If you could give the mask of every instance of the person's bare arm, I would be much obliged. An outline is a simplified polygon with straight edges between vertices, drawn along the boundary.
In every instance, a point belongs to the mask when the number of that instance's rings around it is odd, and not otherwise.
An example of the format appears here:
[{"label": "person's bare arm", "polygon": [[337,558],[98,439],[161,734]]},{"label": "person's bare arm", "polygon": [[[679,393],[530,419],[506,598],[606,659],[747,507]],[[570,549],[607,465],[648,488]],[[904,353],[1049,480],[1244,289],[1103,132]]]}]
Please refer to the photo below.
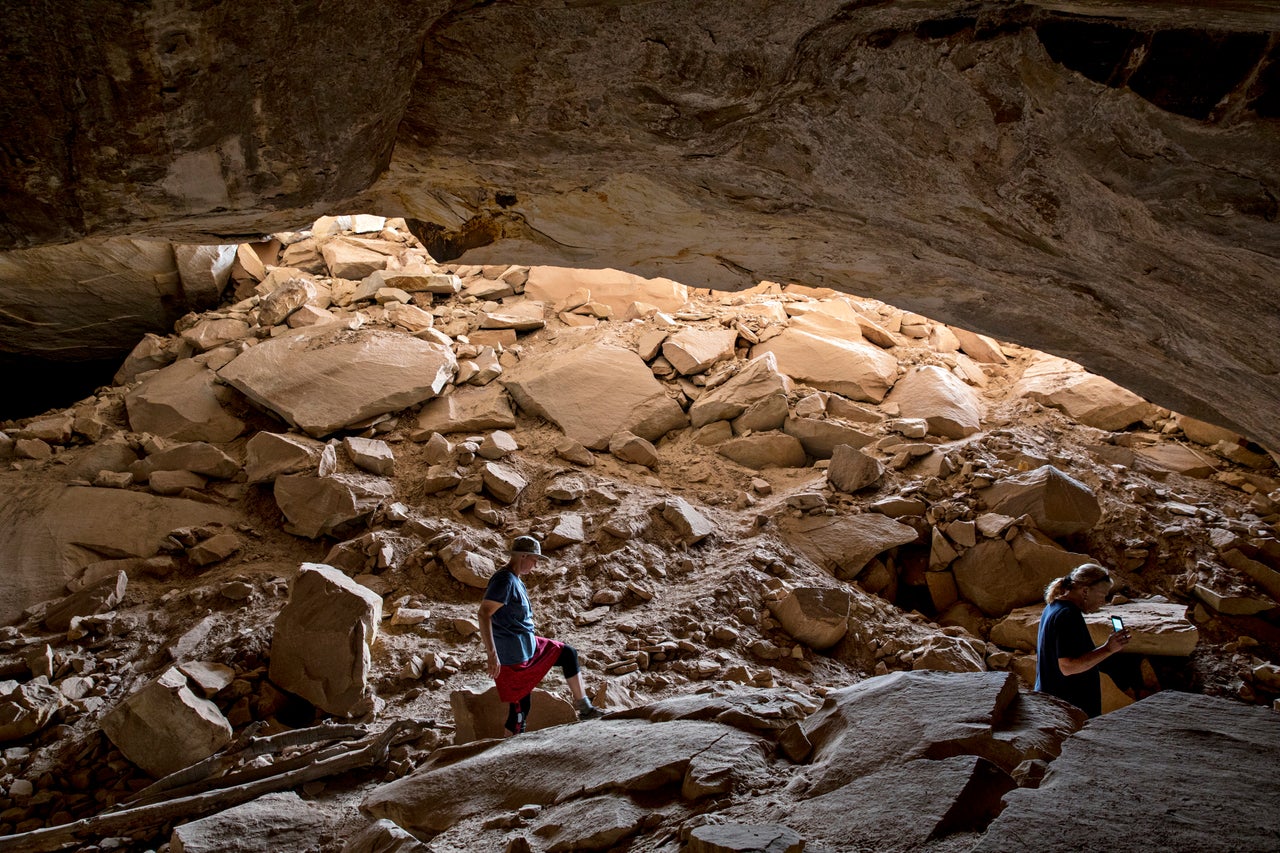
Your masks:
[{"label": "person's bare arm", "polygon": [[486,599],[481,602],[478,613],[480,632],[487,656],[487,666],[489,675],[496,680],[500,670],[500,665],[497,655],[492,632],[492,615],[503,606],[501,602]]},{"label": "person's bare arm", "polygon": [[1059,668],[1063,674],[1068,676],[1080,674],[1091,670],[1108,657],[1120,651],[1127,645],[1131,638],[1127,631],[1114,632],[1108,639],[1107,642],[1085,654],[1074,658],[1058,658]]}]

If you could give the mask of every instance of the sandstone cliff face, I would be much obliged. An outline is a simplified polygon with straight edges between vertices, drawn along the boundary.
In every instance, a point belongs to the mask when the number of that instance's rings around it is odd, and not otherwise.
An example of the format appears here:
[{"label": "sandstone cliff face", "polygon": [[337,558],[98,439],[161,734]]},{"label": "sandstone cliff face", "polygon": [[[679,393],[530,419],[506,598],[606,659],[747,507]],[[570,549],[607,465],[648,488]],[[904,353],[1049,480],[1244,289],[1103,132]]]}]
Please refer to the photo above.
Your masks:
[{"label": "sandstone cliff face", "polygon": [[764,278],[792,279],[887,299],[923,313],[1068,357],[1178,411],[1227,423],[1275,447],[1280,437],[1266,413],[1277,410],[1277,178],[1275,13],[1267,4],[1241,3],[1216,11],[1165,4],[1156,9],[1115,4],[886,4],[853,7],[815,0],[785,4],[370,4],[356,17],[336,9],[193,10],[151,5],[104,17],[85,5],[44,19],[20,10],[11,23],[20,60],[9,65],[0,112],[40,119],[8,122],[0,240],[13,247],[105,233],[201,239],[273,230],[336,207],[406,215],[436,257],[613,267],[726,289]]}]

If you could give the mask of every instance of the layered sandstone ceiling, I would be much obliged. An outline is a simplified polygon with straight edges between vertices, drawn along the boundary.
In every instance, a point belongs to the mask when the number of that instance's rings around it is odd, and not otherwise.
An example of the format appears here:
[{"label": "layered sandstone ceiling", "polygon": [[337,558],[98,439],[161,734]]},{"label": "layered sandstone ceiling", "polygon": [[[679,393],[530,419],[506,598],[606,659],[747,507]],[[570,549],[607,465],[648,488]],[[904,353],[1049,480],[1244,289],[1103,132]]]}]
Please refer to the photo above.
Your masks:
[{"label": "layered sandstone ceiling", "polygon": [[[3,167],[0,177],[0,245],[12,250],[108,235],[217,242],[301,225],[320,212],[359,210],[407,216],[438,258],[615,267],[725,289],[765,279],[794,280],[880,298],[944,320],[1067,356],[1173,409],[1233,426],[1279,448],[1280,229],[1277,225],[1280,152],[1280,15],[1270,3],[940,3],[418,2],[217,4],[157,1],[145,4],[37,4],[7,10],[7,61],[0,67]],[[13,251],[3,290],[21,279],[22,251]],[[58,292],[52,276],[38,287]]]}]

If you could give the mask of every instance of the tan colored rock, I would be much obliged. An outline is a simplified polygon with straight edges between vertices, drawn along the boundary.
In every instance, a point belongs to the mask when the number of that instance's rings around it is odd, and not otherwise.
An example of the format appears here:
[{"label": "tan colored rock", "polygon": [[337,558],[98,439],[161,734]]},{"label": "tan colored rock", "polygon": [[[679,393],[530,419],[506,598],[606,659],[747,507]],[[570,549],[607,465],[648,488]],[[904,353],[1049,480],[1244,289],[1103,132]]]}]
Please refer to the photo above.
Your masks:
[{"label": "tan colored rock", "polygon": [[241,550],[242,545],[238,536],[230,532],[223,532],[203,541],[188,550],[187,555],[191,562],[198,567],[208,566],[226,559]]},{"label": "tan colored rock", "polygon": [[245,447],[246,457],[245,471],[248,483],[258,483],[271,481],[281,474],[306,473],[321,477],[334,473],[337,465],[336,452],[332,447],[303,436],[265,432],[259,432],[249,439]]},{"label": "tan colored rock", "polygon": [[[204,489],[207,485],[207,478],[188,471],[168,471],[162,470],[152,472],[149,476],[147,482],[149,488],[158,495],[171,496],[176,496],[188,489],[199,491]],[[95,481],[95,485],[102,484]]]},{"label": "tan colored rock", "polygon": [[929,637],[923,645],[912,650],[912,671],[926,670],[957,673],[986,671],[985,654],[985,643],[974,637],[943,635]]},{"label": "tan colored rock", "polygon": [[96,583],[88,585],[69,595],[53,605],[46,611],[42,621],[49,630],[57,632],[66,632],[74,618],[105,612],[112,609],[122,601],[129,581],[125,571],[117,571],[113,576],[109,576]]},{"label": "tan colored rock", "polygon": [[229,282],[238,247],[234,244],[206,245],[172,244],[173,254],[184,293],[196,304],[214,304]]},{"label": "tan colored rock", "polygon": [[[1111,616],[1120,616],[1132,638],[1122,653],[1127,654],[1184,657],[1191,655],[1198,642],[1198,630],[1187,616],[1187,605],[1152,599],[1140,599],[1117,605],[1108,605],[1093,613],[1085,614],[1085,620],[1095,645],[1103,644],[1112,632]],[[1035,653],[1039,621],[1045,604],[1038,603],[1014,610],[992,627],[990,640],[1000,646]]]},{"label": "tan colored rock", "polygon": [[235,670],[230,666],[213,661],[190,661],[177,666],[201,691],[207,697],[213,696],[232,683],[235,677]]},{"label": "tan colored rock", "polygon": [[542,328],[545,324],[545,305],[539,301],[522,298],[518,298],[503,303],[500,308],[482,315],[480,325],[481,329],[512,329],[518,332],[526,332]]},{"label": "tan colored rock", "polygon": [[622,461],[651,468],[656,468],[660,460],[657,450],[650,442],[626,430],[621,430],[610,438],[608,448],[610,453]]},{"label": "tan colored rock", "polygon": [[1100,429],[1121,430],[1154,414],[1155,407],[1135,394],[1104,378],[1091,374],[1078,364],[1055,356],[1041,355],[1027,367],[1010,393],[1016,396],[1025,396],[1047,406],[1058,409],[1077,422]]},{"label": "tan colored rock", "polygon": [[204,319],[191,328],[181,333],[181,339],[188,344],[197,352],[205,352],[228,343],[244,339],[249,335],[249,325],[242,320],[230,318]]},{"label": "tan colored rock", "polygon": [[1025,605],[1042,597],[1045,586],[1058,575],[1044,572],[1037,573],[1035,566],[1025,566],[1019,563],[1010,545],[1002,539],[989,539],[981,542],[961,555],[951,566],[960,594],[990,616],[1003,615],[1015,607]]},{"label": "tan colored rock", "polygon": [[429,853],[430,848],[420,842],[412,835],[391,821],[383,819],[374,821],[350,837],[340,853]]},{"label": "tan colored rock", "polygon": [[835,447],[827,473],[828,480],[835,489],[852,494],[880,482],[885,470],[882,463],[857,448],[842,444]]},{"label": "tan colored rock", "polygon": [[206,442],[190,442],[170,447],[165,450],[149,455],[145,461],[146,468],[157,471],[187,471],[209,477],[220,479],[230,479],[240,472],[242,466],[218,448]]},{"label": "tan colored rock", "polygon": [[338,238],[324,242],[320,250],[329,273],[332,277],[357,281],[365,278],[375,271],[384,269],[387,265],[388,259],[387,255],[342,238]]},{"label": "tan colored rock", "polygon": [[666,339],[662,346],[662,353],[678,372],[685,376],[703,373],[716,363],[734,357],[737,330],[685,328]]},{"label": "tan colored rock", "polygon": [[776,357],[771,353],[766,353],[749,361],[736,373],[722,384],[701,395],[689,408],[689,416],[694,427],[701,427],[718,420],[731,420],[740,416],[750,407],[762,400],[789,393],[793,386],[789,378],[778,372]]},{"label": "tan colored rock", "polygon": [[215,704],[192,693],[185,675],[172,666],[158,678],[131,695],[101,719],[102,730],[129,760],[153,777],[160,778],[209,757],[231,740],[232,729]]},{"label": "tan colored rock", "polygon": [[269,676],[275,684],[302,697],[324,711],[339,716],[356,716],[368,711],[371,650],[381,620],[382,602],[380,597],[331,566],[304,562],[291,585],[289,598],[276,620],[271,644]]},{"label": "tan colored rock", "polygon": [[1006,478],[978,493],[992,512],[1013,517],[1031,516],[1038,528],[1051,536],[1064,536],[1083,532],[1092,528],[1101,517],[1101,506],[1090,488],[1052,466],[1046,465],[1023,474]]},{"label": "tan colored rock", "polygon": [[913,369],[900,379],[885,401],[896,404],[904,418],[920,418],[927,421],[930,434],[956,439],[971,435],[979,430],[982,416],[982,405],[974,392],[952,374],[936,366],[926,366]]},{"label": "tan colored rock", "polygon": [[943,613],[958,601],[958,587],[952,572],[948,571],[926,571],[925,576],[926,585],[935,608],[938,613]]},{"label": "tan colored rock", "polygon": [[497,500],[506,504],[514,503],[524,489],[528,486],[528,482],[519,472],[509,465],[497,462],[489,462],[482,467],[481,472],[485,490]]},{"label": "tan colored rock", "polygon": [[356,466],[379,476],[393,476],[395,467],[394,455],[389,445],[383,440],[355,437],[343,438],[343,446],[348,456]]},{"label": "tan colored rock", "polygon": [[583,543],[586,539],[585,525],[582,516],[574,513],[567,513],[560,516],[552,530],[548,534],[543,544],[544,550],[554,550],[569,545]]},{"label": "tan colored rock", "polygon": [[1007,362],[999,343],[991,337],[953,326],[946,327],[954,334],[958,341],[960,349],[973,360],[980,363],[1005,365]]},{"label": "tan colored rock", "polygon": [[1262,594],[1243,595],[1221,592],[1202,583],[1195,585],[1192,592],[1198,598],[1214,610],[1225,615],[1242,616],[1250,616],[1270,610],[1278,605],[1276,601]]},{"label": "tan colored rock", "polygon": [[788,634],[816,651],[823,651],[837,644],[847,633],[852,599],[848,591],[826,588],[800,587],[793,590],[783,599],[769,602],[769,609]]},{"label": "tan colored rock", "polygon": [[741,435],[753,432],[764,432],[781,428],[788,419],[789,410],[786,397],[781,394],[777,394],[758,401],[731,422],[732,429],[735,434]]},{"label": "tan colored rock", "polygon": [[624,315],[632,303],[638,301],[655,306],[661,311],[677,311],[689,300],[689,288],[666,278],[648,279],[614,269],[593,270],[543,266],[534,266],[529,269],[524,291],[526,296],[552,304],[560,302],[576,291],[584,289],[591,294],[591,299],[609,306],[616,317]]},{"label": "tan colored rock", "polygon": [[496,568],[494,561],[487,556],[468,549],[465,542],[454,542],[440,554],[441,559],[451,576],[465,585],[478,589],[485,589]]},{"label": "tan colored rock", "polygon": [[479,432],[494,429],[507,429],[516,426],[516,419],[504,390],[498,386],[458,388],[448,395],[427,402],[420,411],[417,419],[418,435],[429,437],[430,433]]},{"label": "tan colored rock", "polygon": [[852,341],[818,335],[799,329],[787,329],[780,335],[752,348],[753,357],[773,352],[777,360],[778,370],[791,378],[822,390],[831,391],[856,400],[880,402],[897,378],[897,360],[878,348],[860,340]]},{"label": "tan colored rock", "polygon": [[183,441],[204,441],[223,443],[232,441],[244,430],[244,423],[223,407],[234,397],[234,392],[218,383],[216,374],[192,360],[183,360],[161,370],[146,379],[124,397],[131,430]]},{"label": "tan colored rock", "polygon": [[118,385],[130,384],[142,373],[162,368],[174,362],[181,340],[158,336],[152,333],[146,333],[125,359],[113,378],[113,382]]},{"label": "tan colored rock", "polygon": [[617,347],[592,345],[546,353],[539,358],[522,361],[517,368],[509,371],[501,382],[522,409],[556,423],[568,437],[592,449],[605,449],[614,433],[627,430],[649,441],[656,441],[669,431],[687,425],[687,417],[635,352]]},{"label": "tan colored rock", "polygon": [[317,438],[384,413],[398,411],[437,396],[456,371],[456,360],[448,348],[391,332],[376,330],[347,331],[330,325],[289,332],[250,348],[218,372],[221,378],[261,405]]},{"label": "tan colored rock", "polygon": [[391,483],[379,477],[353,474],[336,474],[326,477],[318,477],[311,474],[288,474],[275,477],[274,498],[287,520],[284,529],[289,533],[306,538],[312,538],[339,533],[354,523],[366,518],[393,495]]},{"label": "tan colored rock", "polygon": [[1225,562],[1251,579],[1272,597],[1280,601],[1280,573],[1260,562],[1249,558],[1238,549],[1230,549],[1223,552],[1222,557]]},{"label": "tan colored rock", "polygon": [[1180,414],[1174,414],[1174,421],[1190,441],[1211,448],[1220,442],[1237,443],[1241,437],[1233,431],[1216,425]]},{"label": "tan colored rock", "polygon": [[318,296],[317,287],[307,278],[297,277],[288,280],[265,296],[258,306],[258,323],[264,326],[273,326],[284,322],[294,312]]},{"label": "tan colored rock", "polygon": [[715,531],[715,525],[699,512],[683,498],[676,497],[667,500],[663,505],[663,518],[674,527],[684,544],[691,545],[701,541]]},{"label": "tan colored rock", "polygon": [[1186,476],[1200,478],[1210,478],[1218,469],[1219,463],[1207,454],[1188,446],[1172,443],[1164,443],[1135,450],[1137,456],[1159,468]]},{"label": "tan colored rock", "polygon": [[782,425],[784,432],[799,439],[807,454],[817,459],[831,458],[837,445],[846,445],[855,448],[865,447],[873,441],[874,437],[858,430],[838,420],[828,420],[806,417],[791,417]]},{"label": "tan colored rock", "polygon": [[874,557],[894,547],[916,541],[918,535],[915,529],[877,513],[864,513],[850,516],[814,516],[797,519],[784,519],[779,521],[779,531],[787,541],[815,563],[842,579],[851,579],[857,576]]},{"label": "tan colored rock", "polygon": [[745,467],[760,470],[768,468],[796,468],[805,466],[807,462],[803,446],[798,439],[781,432],[771,432],[733,438],[716,445],[717,452]]}]

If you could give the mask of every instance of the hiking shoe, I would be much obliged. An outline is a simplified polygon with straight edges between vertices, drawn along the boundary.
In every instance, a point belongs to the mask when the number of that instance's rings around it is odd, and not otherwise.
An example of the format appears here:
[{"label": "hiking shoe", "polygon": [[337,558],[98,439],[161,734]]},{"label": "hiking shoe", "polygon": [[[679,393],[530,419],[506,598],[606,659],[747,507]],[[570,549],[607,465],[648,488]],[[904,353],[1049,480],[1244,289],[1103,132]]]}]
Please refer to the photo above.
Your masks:
[{"label": "hiking shoe", "polygon": [[598,718],[602,716],[604,712],[600,709],[592,704],[589,699],[584,697],[577,705],[577,713],[579,721],[584,721]]}]

